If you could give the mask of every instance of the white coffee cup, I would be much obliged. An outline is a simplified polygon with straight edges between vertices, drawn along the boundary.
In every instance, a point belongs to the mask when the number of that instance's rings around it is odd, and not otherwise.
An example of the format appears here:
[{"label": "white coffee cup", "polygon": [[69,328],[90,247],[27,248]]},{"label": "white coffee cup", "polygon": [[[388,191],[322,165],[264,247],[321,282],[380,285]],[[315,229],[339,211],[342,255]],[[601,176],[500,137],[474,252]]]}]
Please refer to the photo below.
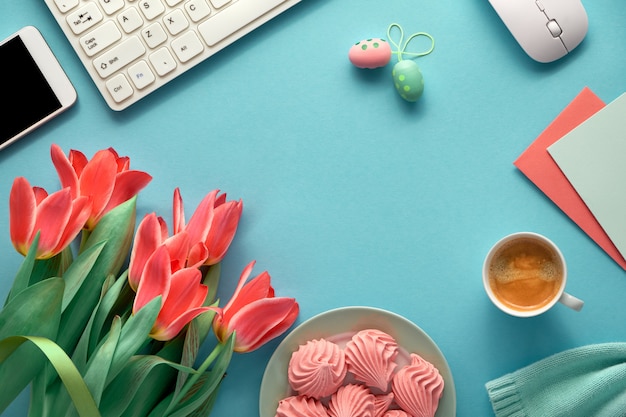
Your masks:
[{"label": "white coffee cup", "polygon": [[544,236],[531,232],[518,232],[506,236],[498,241],[489,251],[483,263],[483,283],[486,293],[494,304],[503,311],[511,315],[519,317],[530,317],[539,315],[550,309],[558,302],[576,311],[580,311],[584,305],[583,301],[565,292],[565,288],[567,280],[567,268],[565,260],[561,251],[553,242]]}]

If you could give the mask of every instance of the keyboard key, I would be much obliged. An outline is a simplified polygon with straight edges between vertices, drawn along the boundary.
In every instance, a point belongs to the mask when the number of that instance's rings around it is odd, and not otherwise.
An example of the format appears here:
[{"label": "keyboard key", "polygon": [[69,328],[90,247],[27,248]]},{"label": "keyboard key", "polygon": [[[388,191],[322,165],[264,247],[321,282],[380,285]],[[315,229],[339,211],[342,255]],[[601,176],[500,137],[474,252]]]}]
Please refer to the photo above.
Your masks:
[{"label": "keyboard key", "polygon": [[167,74],[175,69],[177,65],[175,60],[169,51],[166,47],[162,47],[150,55],[149,59],[156,71],[159,76],[163,76]]},{"label": "keyboard key", "polygon": [[239,0],[199,25],[198,29],[205,42],[210,46],[214,45],[262,15],[284,2],[286,0]]},{"label": "keyboard key", "polygon": [[120,10],[124,7],[124,0],[99,0],[100,4],[107,15],[111,15],[116,12]]},{"label": "keyboard key", "polygon": [[137,89],[142,89],[154,82],[156,78],[146,61],[141,60],[137,63],[129,67],[128,72],[130,78]]},{"label": "keyboard key", "polygon": [[210,7],[205,0],[191,0],[184,4],[185,9],[193,22],[197,22],[201,20],[210,15],[211,11]]},{"label": "keyboard key", "polygon": [[149,47],[153,49],[165,42],[168,38],[167,34],[159,22],[155,22],[141,31],[143,37],[146,43]]},{"label": "keyboard key", "polygon": [[80,38],[79,42],[88,56],[93,56],[104,50],[104,49],[121,39],[122,35],[121,33],[113,21],[109,21]]},{"label": "keyboard key", "polygon": [[123,110],[213,55],[236,39],[301,1],[297,0],[42,0],[61,26],[65,34],[111,109]]},{"label": "keyboard key", "polygon": [[141,0],[138,5],[138,6],[146,18],[148,20],[152,20],[160,15],[165,11],[165,7],[160,0]]},{"label": "keyboard key", "polygon": [[77,6],[78,6],[79,2],[79,0],[54,0],[56,6],[59,10],[61,13],[65,13]]},{"label": "keyboard key", "polygon": [[82,7],[68,15],[66,19],[67,22],[74,34],[78,35],[89,29],[98,23],[104,18],[98,7],[95,3],[89,2]]},{"label": "keyboard key", "polygon": [[212,5],[214,7],[218,9],[229,3],[232,0],[210,0]]},{"label": "keyboard key", "polygon": [[134,92],[130,84],[126,78],[123,74],[119,74],[106,82],[106,87],[111,95],[115,102],[119,103],[132,96]]},{"label": "keyboard key", "polygon": [[98,73],[103,79],[110,76],[143,55],[146,51],[144,45],[137,36],[132,36],[105,53],[94,59],[93,63]]},{"label": "keyboard key", "polygon": [[130,33],[142,26],[144,22],[139,13],[134,7],[131,7],[125,10],[117,16],[118,21],[126,33]]},{"label": "keyboard key", "polygon": [[171,35],[176,35],[182,32],[189,27],[189,23],[181,9],[175,9],[174,11],[164,16],[163,20],[164,24],[168,30]]},{"label": "keyboard key", "polygon": [[185,34],[175,39],[171,44],[172,48],[174,52],[183,64],[202,52],[204,48],[202,43],[194,31],[190,31]]}]

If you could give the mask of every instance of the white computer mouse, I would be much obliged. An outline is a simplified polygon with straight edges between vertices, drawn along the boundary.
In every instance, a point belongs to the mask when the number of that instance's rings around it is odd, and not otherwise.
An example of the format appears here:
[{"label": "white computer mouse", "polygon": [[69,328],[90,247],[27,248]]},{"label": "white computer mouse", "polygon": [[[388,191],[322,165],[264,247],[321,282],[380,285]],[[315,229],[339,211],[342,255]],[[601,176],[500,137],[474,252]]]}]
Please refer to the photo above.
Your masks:
[{"label": "white computer mouse", "polygon": [[588,19],[587,14],[580,0],[489,0],[494,9],[522,48],[530,57],[539,62],[546,63],[554,61],[569,53],[581,43],[588,31]]}]

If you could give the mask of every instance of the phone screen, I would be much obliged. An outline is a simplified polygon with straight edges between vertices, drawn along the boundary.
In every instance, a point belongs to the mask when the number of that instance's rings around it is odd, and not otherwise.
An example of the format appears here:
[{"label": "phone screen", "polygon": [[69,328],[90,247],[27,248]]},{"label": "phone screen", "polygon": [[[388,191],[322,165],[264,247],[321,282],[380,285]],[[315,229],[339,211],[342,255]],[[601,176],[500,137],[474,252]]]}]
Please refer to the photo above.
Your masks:
[{"label": "phone screen", "polygon": [[0,145],[45,117],[60,109],[62,105],[33,59],[19,35],[0,46],[0,79],[6,85],[3,89],[3,96],[4,108],[0,124]]}]

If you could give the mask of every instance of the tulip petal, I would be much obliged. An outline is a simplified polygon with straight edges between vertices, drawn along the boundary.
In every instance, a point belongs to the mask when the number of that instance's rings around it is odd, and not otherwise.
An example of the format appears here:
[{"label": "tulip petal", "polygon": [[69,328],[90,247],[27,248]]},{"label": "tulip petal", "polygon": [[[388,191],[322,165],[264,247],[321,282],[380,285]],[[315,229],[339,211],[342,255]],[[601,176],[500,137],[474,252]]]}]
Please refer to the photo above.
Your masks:
[{"label": "tulip petal", "polygon": [[194,212],[188,224],[186,225],[185,230],[189,233],[190,241],[193,242],[203,242],[205,241],[212,223],[214,214],[214,210],[215,198],[219,190],[214,190],[205,196]]},{"label": "tulip petal", "polygon": [[69,157],[68,158],[78,177],[81,176],[84,169],[89,162],[87,157],[81,152],[77,150],[72,149],[69,153]]},{"label": "tulip petal", "polygon": [[189,245],[190,247],[189,237],[186,232],[184,232],[172,236],[166,239],[163,243],[168,249],[168,250],[172,264],[172,271],[176,271],[186,266],[188,251],[189,253]]},{"label": "tulip petal", "polygon": [[33,186],[32,189],[34,193],[37,205],[38,206],[44,199],[48,197],[48,194],[46,190],[41,187],[35,186]]},{"label": "tulip petal", "polygon": [[117,165],[114,157],[109,151],[98,151],[90,161],[88,162],[79,178],[80,194],[92,197],[92,214],[90,227],[94,226],[94,223],[103,212],[112,194],[115,183],[117,171]]},{"label": "tulip petal", "polygon": [[165,246],[160,246],[150,257],[147,261],[140,280],[133,306],[133,313],[135,313],[152,300],[158,296],[162,296],[164,301],[166,299],[170,288],[170,279],[171,275],[170,268],[170,261],[169,254]]},{"label": "tulip petal", "polygon": [[184,327],[186,325],[192,320],[203,313],[211,309],[208,307],[200,307],[189,310],[175,320],[166,327],[162,327],[158,324],[149,335],[156,340],[165,341],[170,340],[177,336]]},{"label": "tulip petal", "polygon": [[279,297],[265,299],[254,302],[241,308],[228,324],[229,329],[236,329],[237,334],[235,350],[239,352],[248,352],[254,350],[274,338],[280,335],[292,325],[296,318],[300,308],[293,298]]},{"label": "tulip petal", "polygon": [[70,187],[72,198],[74,199],[78,197],[79,189],[78,174],[70,161],[59,146],[54,143],[51,147],[51,158],[59,177],[62,188]]},{"label": "tulip petal", "polygon": [[131,252],[129,270],[129,282],[133,290],[137,290],[145,265],[149,258],[156,250],[161,243],[161,229],[159,221],[155,213],[151,213],[146,215],[139,225],[135,237],[133,247]]},{"label": "tulip petal", "polygon": [[45,258],[54,255],[54,251],[60,241],[72,212],[72,200],[69,188],[65,188],[50,195],[37,207],[37,217],[34,230],[41,232],[38,252],[38,258]]},{"label": "tulip petal", "polygon": [[[108,149],[107,147],[107,151],[111,153],[115,158],[117,163],[119,164],[120,162],[119,160],[123,158],[120,158],[118,153],[117,153],[113,147],[109,147]],[[124,163],[124,161],[121,162]],[[128,157],[123,157],[126,158]]]},{"label": "tulip petal", "polygon": [[116,159],[117,164],[118,168],[118,172],[126,171],[130,169],[130,158],[127,156],[120,157],[113,147],[108,147],[108,151],[112,153]]},{"label": "tulip petal", "polygon": [[224,310],[228,310],[233,309],[233,304],[237,302],[237,298],[239,297],[239,294],[244,286],[256,262],[252,260],[244,269],[241,274],[236,288],[233,295],[229,301],[223,309]]},{"label": "tulip petal", "polygon": [[225,193],[221,194],[216,197],[214,207],[217,207],[226,202],[227,195],[228,194]]},{"label": "tulip petal", "polygon": [[19,253],[26,255],[32,239],[36,220],[36,199],[32,188],[27,180],[23,177],[16,177],[10,192],[9,204],[10,220],[10,238],[14,246]]},{"label": "tulip petal", "polygon": [[207,247],[209,248],[209,258],[206,263],[210,265],[220,262],[224,257],[235,235],[242,212],[243,204],[241,200],[237,202],[233,201],[222,204],[216,207],[213,221],[206,240]]},{"label": "tulip petal", "polygon": [[105,213],[136,195],[152,180],[152,176],[142,171],[131,170],[129,171],[124,171],[117,174],[113,191],[107,204],[103,211]]},{"label": "tulip petal", "polygon": [[74,240],[83,228],[91,212],[91,201],[89,197],[79,197],[72,202],[72,210],[64,231],[54,251],[56,253],[60,252]]},{"label": "tulip petal", "polygon": [[[292,301],[291,308],[288,312],[284,317],[282,321],[266,333],[265,339],[264,343],[277,337],[282,334],[291,327],[297,318],[299,314],[299,305],[294,298],[287,298]],[[278,297],[273,300],[279,299],[283,300],[285,297]],[[261,345],[256,344],[255,349]]]},{"label": "tulip petal", "polygon": [[245,306],[259,300],[274,296],[273,290],[270,285],[270,276],[266,271],[251,280],[244,286],[238,290],[231,300],[232,302],[229,306],[225,307],[224,319],[227,323],[232,316]]},{"label": "tulip petal", "polygon": [[200,271],[195,268],[185,268],[174,273],[171,277],[170,291],[165,299],[157,321],[166,325],[174,321],[188,310],[201,306],[208,292],[208,287],[200,283],[202,277]]},{"label": "tulip petal", "polygon": [[209,255],[208,249],[203,242],[199,242],[193,246],[189,251],[187,262],[187,267],[199,267],[204,264],[207,259]]},{"label": "tulip petal", "polygon": [[165,241],[168,237],[168,232],[167,225],[164,219],[160,216],[157,216],[160,228],[161,234],[161,241]]},{"label": "tulip petal", "polygon": [[180,193],[180,189],[176,188],[174,192],[173,203],[173,234],[177,234],[184,230],[185,226],[185,222],[184,207],[182,197]]}]

